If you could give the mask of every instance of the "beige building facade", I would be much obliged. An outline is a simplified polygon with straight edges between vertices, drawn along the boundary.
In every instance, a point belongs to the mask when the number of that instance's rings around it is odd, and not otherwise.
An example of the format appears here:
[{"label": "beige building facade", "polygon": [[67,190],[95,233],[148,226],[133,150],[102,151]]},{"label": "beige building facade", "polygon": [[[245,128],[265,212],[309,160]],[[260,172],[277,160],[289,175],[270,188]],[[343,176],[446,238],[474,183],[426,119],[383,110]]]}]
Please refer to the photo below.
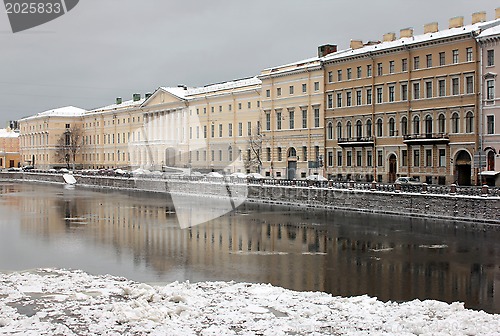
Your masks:
[{"label": "beige building facade", "polygon": [[5,129],[0,129],[0,169],[10,168],[15,167],[19,167],[21,159],[20,155],[19,142],[19,133],[9,128]]}]

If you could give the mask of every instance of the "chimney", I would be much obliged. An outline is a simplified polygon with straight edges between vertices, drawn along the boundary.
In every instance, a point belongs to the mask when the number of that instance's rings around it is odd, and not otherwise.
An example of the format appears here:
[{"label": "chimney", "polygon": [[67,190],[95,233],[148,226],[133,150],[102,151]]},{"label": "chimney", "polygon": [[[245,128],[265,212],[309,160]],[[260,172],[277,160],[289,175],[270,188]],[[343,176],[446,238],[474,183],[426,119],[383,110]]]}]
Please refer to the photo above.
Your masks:
[{"label": "chimney", "polygon": [[480,12],[477,12],[472,14],[472,24],[480,23],[481,22],[485,22],[486,20],[486,12],[484,11]]},{"label": "chimney", "polygon": [[438,24],[437,22],[433,22],[424,25],[424,34],[433,33],[438,32]]},{"label": "chimney", "polygon": [[178,88],[183,88],[181,89],[187,90],[187,86],[182,84],[177,85]]},{"label": "chimney", "polygon": [[327,55],[332,53],[337,52],[337,45],[326,44],[318,47],[318,57],[323,57]]},{"label": "chimney", "polygon": [[133,101],[135,102],[140,100],[141,98],[141,94],[137,93],[133,94]]},{"label": "chimney", "polygon": [[409,27],[411,28],[405,28],[400,30],[400,38],[409,38],[413,37],[413,28]]},{"label": "chimney", "polygon": [[353,49],[358,49],[363,47],[363,42],[360,40],[351,40],[350,43],[350,48]]},{"label": "chimney", "polygon": [[383,35],[383,42],[388,42],[395,41],[396,39],[396,34],[393,32],[389,32],[391,33],[387,33]]},{"label": "chimney", "polygon": [[118,105],[122,103],[122,98],[121,97],[117,97],[116,100],[116,104]]},{"label": "chimney", "polygon": [[449,21],[449,29],[454,28],[459,28],[463,26],[464,22],[464,18],[463,16],[460,16],[452,18]]},{"label": "chimney", "polygon": [[495,19],[500,19],[500,7],[498,8],[496,8],[495,11]]},{"label": "chimney", "polygon": [[149,92],[145,94],[145,99],[147,99],[151,97],[152,95],[153,94]]}]

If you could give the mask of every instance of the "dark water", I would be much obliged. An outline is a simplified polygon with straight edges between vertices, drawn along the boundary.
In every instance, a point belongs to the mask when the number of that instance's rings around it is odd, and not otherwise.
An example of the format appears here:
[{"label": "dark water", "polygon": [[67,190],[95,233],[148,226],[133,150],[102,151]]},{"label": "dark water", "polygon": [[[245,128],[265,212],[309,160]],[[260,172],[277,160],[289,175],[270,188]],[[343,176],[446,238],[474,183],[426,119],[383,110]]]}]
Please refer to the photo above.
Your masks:
[{"label": "dark water", "polygon": [[469,308],[500,314],[500,230],[470,223],[457,223],[331,212],[311,213],[284,208],[250,205],[240,207],[234,212],[193,228],[180,230],[172,204],[166,197],[141,193],[99,192],[76,188],[71,190],[58,186],[15,184],[0,184],[0,270],[21,270],[43,267],[82,269],[93,274],[111,274],[151,283],[178,281],[227,280],[267,283],[301,291],[325,291],[335,295],[348,296],[367,294],[383,300],[404,301],[415,299],[435,299],[448,302],[461,301]]}]

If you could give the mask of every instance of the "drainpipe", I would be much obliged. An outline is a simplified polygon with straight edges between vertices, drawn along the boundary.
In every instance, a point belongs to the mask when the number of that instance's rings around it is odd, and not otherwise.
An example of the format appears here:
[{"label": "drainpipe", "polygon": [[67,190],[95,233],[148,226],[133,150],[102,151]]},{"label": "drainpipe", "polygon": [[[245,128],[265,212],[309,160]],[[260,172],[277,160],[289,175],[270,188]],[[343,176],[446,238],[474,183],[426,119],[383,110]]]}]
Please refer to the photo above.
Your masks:
[{"label": "drainpipe", "polygon": [[[477,120],[478,120],[476,127],[478,134],[478,151],[481,156],[483,149],[483,135],[484,127],[483,122],[484,124],[483,109],[483,92],[484,88],[483,79],[482,63],[483,57],[483,49],[482,42],[476,37],[477,42],[479,47],[475,55],[479,54],[479,58],[477,59],[478,69],[478,77],[477,82],[479,82],[479,91],[477,101],[478,99],[478,116]],[[477,184],[482,183],[481,179],[478,173],[478,179]],[[479,174],[483,170],[481,165],[479,168]]]},{"label": "drainpipe", "polygon": [[371,105],[372,125],[373,148],[372,161],[373,167],[374,181],[377,181],[377,173],[378,157],[378,153],[377,149],[376,144],[377,137],[375,131],[375,127],[376,123],[375,118],[375,101],[376,97],[375,92],[375,60],[372,52],[368,52],[372,61],[371,68],[372,66],[372,75],[371,92],[372,98],[371,96],[372,107]]}]

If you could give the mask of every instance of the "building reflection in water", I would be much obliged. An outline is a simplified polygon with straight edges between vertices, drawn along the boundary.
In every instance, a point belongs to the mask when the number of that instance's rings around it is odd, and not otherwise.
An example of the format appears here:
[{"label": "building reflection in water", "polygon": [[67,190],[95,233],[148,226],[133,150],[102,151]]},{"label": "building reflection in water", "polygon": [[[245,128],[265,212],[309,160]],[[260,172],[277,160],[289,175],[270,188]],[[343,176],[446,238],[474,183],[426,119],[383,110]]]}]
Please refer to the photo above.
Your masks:
[{"label": "building reflection in water", "polygon": [[[457,223],[327,212],[313,214],[300,210],[254,205],[241,206],[234,212],[201,225],[183,230],[179,228],[174,208],[165,196],[144,194],[127,194],[116,192],[94,192],[80,189],[64,190],[57,187],[17,185],[12,189],[2,189],[2,201],[16,199],[7,203],[9,207],[18,207],[23,234],[39,237],[48,241],[63,240],[69,234],[83,236],[118,255],[131,254],[131,260],[119,259],[121,263],[143,267],[150,276],[151,281],[174,281],[230,280],[269,283],[297,290],[324,291],[343,296],[367,294],[383,300],[404,301],[415,299],[435,299],[450,302],[458,301],[465,302],[467,307],[500,313],[500,231],[484,230],[478,226]],[[147,274],[119,274],[143,281],[149,279]],[[90,246],[84,258],[99,258]],[[79,264],[67,266],[79,269]]]}]

